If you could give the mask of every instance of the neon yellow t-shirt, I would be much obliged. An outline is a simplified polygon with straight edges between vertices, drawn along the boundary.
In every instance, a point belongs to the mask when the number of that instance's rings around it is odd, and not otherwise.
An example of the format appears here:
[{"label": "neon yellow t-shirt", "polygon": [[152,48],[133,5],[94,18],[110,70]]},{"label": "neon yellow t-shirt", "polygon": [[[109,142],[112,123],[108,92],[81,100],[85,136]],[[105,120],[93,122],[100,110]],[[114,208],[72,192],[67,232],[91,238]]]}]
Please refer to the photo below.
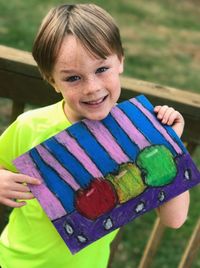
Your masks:
[{"label": "neon yellow t-shirt", "polygon": [[[28,204],[21,208],[14,208],[10,216],[9,221],[0,238],[0,266],[3,268],[53,268],[57,267],[62,268],[106,268],[109,257],[109,247],[111,242],[115,236],[117,231],[110,233],[94,243],[90,245],[76,254],[72,255],[53,225],[46,215],[36,199],[26,201]],[[15,158],[24,153],[33,147],[59,132],[71,125],[65,115],[63,109],[63,101],[46,107],[33,110],[20,115],[16,121],[0,136],[0,165],[11,171],[16,172],[16,168],[13,166],[12,162]]]}]

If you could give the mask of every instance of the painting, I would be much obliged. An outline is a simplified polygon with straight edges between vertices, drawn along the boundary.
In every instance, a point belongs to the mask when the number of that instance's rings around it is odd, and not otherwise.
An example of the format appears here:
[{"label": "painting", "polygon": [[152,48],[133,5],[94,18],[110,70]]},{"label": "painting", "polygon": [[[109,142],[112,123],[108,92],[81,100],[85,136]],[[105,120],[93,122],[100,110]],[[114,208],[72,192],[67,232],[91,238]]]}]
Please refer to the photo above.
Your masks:
[{"label": "painting", "polygon": [[141,95],[116,105],[105,119],[101,121],[94,121],[86,119],[76,123],[33,148],[13,161],[20,172],[40,179],[43,183],[38,186],[30,186],[31,190],[40,203],[52,223],[70,250],[74,254],[103,236],[124,225],[141,215],[161,205],[165,202],[194,186],[200,182],[200,173],[183,144],[171,127],[164,125],[157,120],[153,110],[153,106],[145,96]]}]

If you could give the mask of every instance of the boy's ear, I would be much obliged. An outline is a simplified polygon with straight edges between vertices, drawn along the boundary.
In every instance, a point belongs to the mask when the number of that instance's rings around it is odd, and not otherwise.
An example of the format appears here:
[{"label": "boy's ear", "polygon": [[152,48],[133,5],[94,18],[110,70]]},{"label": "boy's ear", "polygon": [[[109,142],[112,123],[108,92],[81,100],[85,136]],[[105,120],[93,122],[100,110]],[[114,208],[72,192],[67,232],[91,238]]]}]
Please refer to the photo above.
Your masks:
[{"label": "boy's ear", "polygon": [[54,86],[55,91],[58,93],[60,93],[60,90],[58,89]]},{"label": "boy's ear", "polygon": [[50,78],[49,76],[48,81],[58,94],[59,92],[60,94],[60,90],[56,87],[54,79],[51,77]]},{"label": "boy's ear", "polygon": [[122,74],[124,70],[124,57],[121,57],[120,62],[119,70],[119,74]]},{"label": "boy's ear", "polygon": [[48,82],[54,87],[55,82],[53,78],[54,77],[49,76],[47,79]]}]

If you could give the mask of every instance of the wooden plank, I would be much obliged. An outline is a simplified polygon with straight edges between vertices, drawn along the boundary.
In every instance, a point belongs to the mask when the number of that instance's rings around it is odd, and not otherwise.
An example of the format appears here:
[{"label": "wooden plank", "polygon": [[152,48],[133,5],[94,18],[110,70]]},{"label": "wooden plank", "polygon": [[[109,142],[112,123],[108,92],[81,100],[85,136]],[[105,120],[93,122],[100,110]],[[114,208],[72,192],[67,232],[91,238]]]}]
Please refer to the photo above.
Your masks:
[{"label": "wooden plank", "polygon": [[36,64],[33,59],[30,52],[22,50],[21,50],[14,48],[2,45],[0,45],[0,56],[8,61],[15,62],[23,63],[27,65],[35,65],[36,67]]},{"label": "wooden plank", "polygon": [[[0,78],[1,82],[0,93],[0,97],[9,98],[19,102],[23,102],[39,106],[47,105],[55,102],[61,99],[61,96],[55,92],[49,84],[43,81],[37,69],[36,64],[30,53],[3,46],[0,46]],[[191,141],[200,144],[200,94],[184,91],[139,80],[122,76],[121,78],[122,86],[122,93],[119,101],[133,97],[139,94],[145,94],[153,104],[167,104],[176,108],[182,113],[186,121],[186,126],[183,138],[185,140]]]},{"label": "wooden plank", "polygon": [[22,75],[17,73],[14,73],[3,70],[0,69],[0,78],[1,82],[0,93],[0,97],[8,98],[19,102],[23,102],[27,104],[30,104],[40,106],[48,105],[53,103],[61,99],[61,96],[55,92],[56,91],[40,78],[35,79],[37,78],[30,77],[26,75]]},{"label": "wooden plank", "polygon": [[187,246],[179,264],[178,268],[188,268],[192,267],[192,264],[194,261],[198,251],[199,251],[200,247],[200,218],[199,218],[195,227],[192,234]]},{"label": "wooden plank", "polygon": [[1,82],[0,93],[0,97],[12,99],[19,102],[23,102],[34,105],[41,106],[48,105],[53,103],[61,99],[61,95],[57,94],[53,88],[46,82],[42,78],[38,70],[36,63],[32,57],[30,52],[20,50],[0,45],[0,78]]},{"label": "wooden plank", "polygon": [[144,94],[147,96],[151,96],[155,98],[162,99],[169,101],[178,103],[183,104],[187,106],[196,107],[200,108],[200,94],[195,93],[190,91],[185,91],[178,89],[153,83],[140,80],[132,78],[124,77],[123,76],[121,80],[122,84],[122,87],[128,91],[130,90],[136,93],[137,94]]},{"label": "wooden plank", "polygon": [[138,268],[150,268],[151,265],[154,257],[158,248],[163,235],[164,231],[166,227],[160,222],[160,218],[156,218],[153,228],[150,235],[149,239],[147,243],[141,260],[139,264]]},{"label": "wooden plank", "polygon": [[26,75],[34,77],[41,78],[40,74],[38,70],[37,65],[32,56],[30,52],[24,51],[17,49],[1,45],[0,46],[0,69],[5,70],[16,73],[20,73]]},{"label": "wooden plank", "polygon": [[[126,77],[122,76],[121,80],[123,91],[120,99],[126,99],[134,96],[140,94],[144,94],[152,100],[153,99],[157,100],[157,103],[164,102],[174,103],[176,107],[180,107],[182,111],[183,111],[189,115],[194,116],[200,119],[200,115],[199,111],[200,105],[200,94],[185,91],[148,82]],[[50,87],[48,84],[43,82],[38,70],[37,69],[36,64],[30,53],[23,51],[3,46],[0,46],[0,70],[3,72],[0,76],[3,80],[3,76],[8,72],[12,75],[16,74],[15,83],[19,77],[19,76],[23,76],[20,79],[25,76],[27,80],[30,80],[29,87],[35,80],[39,80],[37,84],[44,88]],[[1,89],[0,94],[3,91],[5,95],[4,85]],[[10,80],[4,79],[2,84],[4,84],[4,81],[10,83]],[[30,90],[29,93],[33,95],[35,92]],[[36,88],[33,85],[31,88],[32,89]]]}]

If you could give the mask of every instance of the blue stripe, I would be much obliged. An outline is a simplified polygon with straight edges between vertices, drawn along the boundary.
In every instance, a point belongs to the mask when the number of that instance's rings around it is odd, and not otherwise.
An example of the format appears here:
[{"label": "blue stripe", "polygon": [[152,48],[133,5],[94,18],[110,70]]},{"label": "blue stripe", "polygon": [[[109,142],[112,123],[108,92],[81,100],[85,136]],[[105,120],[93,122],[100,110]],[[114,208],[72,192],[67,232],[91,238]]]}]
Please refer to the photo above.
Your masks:
[{"label": "blue stripe", "polygon": [[66,211],[70,213],[75,210],[74,203],[75,197],[75,193],[71,187],[63,180],[60,177],[55,170],[42,160],[41,156],[39,154],[35,148],[34,148],[29,151],[29,154],[33,161],[36,165],[41,175],[50,191],[57,197]]},{"label": "blue stripe", "polygon": [[82,188],[83,188],[87,187],[93,178],[92,176],[74,156],[68,151],[66,147],[61,144],[53,137],[43,142],[44,147],[50,151],[57,160],[74,178]]},{"label": "blue stripe", "polygon": [[73,137],[74,137],[85,152],[91,159],[93,161],[104,176],[108,173],[117,171],[118,167],[118,165],[98,142],[95,137],[94,137],[83,123],[78,123],[71,126],[67,129],[67,132]]},{"label": "blue stripe", "polygon": [[[163,125],[163,126],[174,141],[177,143],[184,153],[187,153],[187,150],[176,133],[172,128],[171,126]],[[141,95],[135,98],[147,109],[150,110],[150,111],[155,117],[155,114],[153,110],[154,108],[153,106],[148,100],[145,96]]]},{"label": "blue stripe", "polygon": [[102,122],[110,132],[113,136],[126,155],[131,159],[129,160],[135,161],[136,158],[138,153],[139,153],[139,149],[138,146],[131,141],[129,137],[124,131],[111,114],[104,119],[103,118]]},{"label": "blue stripe", "polygon": [[143,95],[140,95],[135,98],[138,102],[139,102],[153,114],[155,115],[154,110],[153,112],[154,108],[154,107],[148,99]]},{"label": "blue stripe", "polygon": [[138,130],[142,133],[151,144],[165,145],[172,153],[174,155],[176,155],[176,152],[169,142],[167,142],[167,141],[159,131],[153,126],[151,122],[135,105],[128,101],[127,100],[126,105],[121,105],[120,108],[128,117],[133,123]]}]

